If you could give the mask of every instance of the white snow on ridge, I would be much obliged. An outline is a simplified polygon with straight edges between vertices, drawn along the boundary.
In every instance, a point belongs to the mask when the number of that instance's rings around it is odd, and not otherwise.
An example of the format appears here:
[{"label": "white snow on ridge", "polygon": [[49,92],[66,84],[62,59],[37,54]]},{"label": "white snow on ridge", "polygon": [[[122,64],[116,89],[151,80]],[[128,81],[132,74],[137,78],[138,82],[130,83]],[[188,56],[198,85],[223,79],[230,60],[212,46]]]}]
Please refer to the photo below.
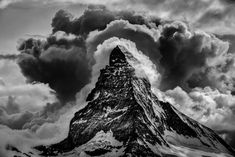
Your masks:
[{"label": "white snow on ridge", "polygon": [[81,120],[74,121],[73,124],[80,124],[88,122],[86,121],[88,120],[79,119]]},{"label": "white snow on ridge", "polygon": [[[124,153],[122,152],[125,150],[122,146],[123,144],[123,143],[118,141],[114,138],[113,133],[111,130],[107,132],[105,132],[102,130],[96,133],[96,134],[91,140],[75,149],[69,153],[66,153],[67,155],[64,154],[63,156],[70,157],[83,157],[90,156],[84,152],[89,151],[94,151],[98,149],[106,149],[111,151],[101,156],[119,156]],[[122,147],[118,149],[115,147]]]},{"label": "white snow on ridge", "polygon": [[179,156],[180,157],[233,157],[232,155],[221,153],[216,153],[203,151],[201,150],[191,149],[187,147],[184,147],[171,145],[171,146],[175,151],[175,155]]},{"label": "white snow on ridge", "polygon": [[94,100],[95,100],[99,97],[100,93],[100,92],[96,93],[95,94],[95,95],[93,99]]}]

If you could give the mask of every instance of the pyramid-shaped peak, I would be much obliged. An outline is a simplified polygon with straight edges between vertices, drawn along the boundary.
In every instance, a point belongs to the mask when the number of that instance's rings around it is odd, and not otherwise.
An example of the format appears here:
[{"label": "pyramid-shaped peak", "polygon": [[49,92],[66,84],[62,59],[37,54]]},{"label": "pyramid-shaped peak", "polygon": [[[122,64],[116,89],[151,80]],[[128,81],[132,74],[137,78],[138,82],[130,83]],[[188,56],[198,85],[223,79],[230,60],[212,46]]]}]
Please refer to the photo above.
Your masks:
[{"label": "pyramid-shaped peak", "polygon": [[109,64],[112,65],[121,63],[125,63],[127,62],[126,59],[125,52],[127,51],[126,48],[120,45],[117,45],[112,51],[110,55],[110,57]]},{"label": "pyramid-shaped peak", "polygon": [[201,154],[197,156],[202,156],[214,152],[208,156],[214,156],[215,153],[224,153],[234,155],[234,150],[214,132],[210,129],[200,124],[179,111],[169,103],[158,100],[157,96],[152,91],[150,85],[146,79],[136,77],[133,73],[133,67],[127,63],[133,57],[129,51],[123,47],[118,45],[112,51],[110,55],[110,66],[106,66],[101,72],[95,87],[87,97],[88,104],[83,108],[76,112],[70,123],[68,136],[61,142],[47,146],[40,146],[34,147],[44,156],[64,156],[68,155],[75,156],[102,156],[107,157],[134,156],[146,157],[144,156],[158,157],[175,156],[184,152],[189,152],[185,156],[191,152]]}]

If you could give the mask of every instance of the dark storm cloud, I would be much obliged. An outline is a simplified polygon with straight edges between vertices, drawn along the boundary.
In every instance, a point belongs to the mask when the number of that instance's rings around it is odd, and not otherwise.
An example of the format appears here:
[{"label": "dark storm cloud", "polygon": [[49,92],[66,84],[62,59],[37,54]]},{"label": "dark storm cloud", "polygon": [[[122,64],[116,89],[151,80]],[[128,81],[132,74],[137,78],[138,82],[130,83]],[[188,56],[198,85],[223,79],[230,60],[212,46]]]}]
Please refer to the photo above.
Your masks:
[{"label": "dark storm cloud", "polygon": [[[96,30],[101,30],[105,29],[107,24],[108,24],[112,21],[121,19],[129,21],[132,24],[142,24],[149,25],[147,19],[142,16],[137,14],[133,12],[123,11],[116,11],[118,12],[108,10],[106,7],[102,6],[89,6],[87,10],[83,13],[83,15],[78,18],[74,18],[71,14],[63,10],[58,11],[52,21],[53,32],[59,31],[63,31],[67,33],[70,33],[78,35],[85,35],[85,36],[90,32]],[[152,18],[152,22],[158,25],[160,24],[160,20],[158,18],[154,18],[153,20]]]},{"label": "dark storm cloud", "polygon": [[[89,82],[90,75],[86,57],[86,54],[84,49],[80,47],[76,46],[79,41],[73,40],[74,44],[69,43],[69,41],[62,39],[56,41],[53,37],[49,37],[47,43],[42,46],[36,46],[30,47],[31,45],[29,43],[29,49],[23,50],[21,57],[19,60],[19,65],[23,73],[28,79],[29,82],[37,82],[48,83],[51,88],[57,92],[58,96],[61,100],[66,101],[74,98],[75,94],[85,85]],[[28,46],[26,43],[26,47]]]},{"label": "dark storm cloud", "polygon": [[63,38],[64,35],[66,35],[62,32],[59,31],[54,34],[56,35],[50,36],[47,38],[47,42],[44,45],[44,49],[46,49],[51,48],[49,47],[53,45],[61,48],[63,48],[68,49],[74,46],[80,47],[84,49],[85,49],[85,45],[84,40],[80,37],[76,37],[70,34],[70,35],[66,37],[68,38]]},{"label": "dark storm cloud", "polygon": [[[233,67],[231,66],[235,57],[228,55],[226,51],[228,47],[227,43],[220,40],[213,35],[208,34],[201,32],[195,32],[191,31],[187,25],[181,22],[173,22],[164,26],[159,41],[159,49],[162,56],[160,63],[164,70],[163,75],[161,86],[160,88],[163,90],[172,89],[178,86],[182,87],[186,90],[205,84],[202,87],[213,85],[209,82],[205,82],[210,78],[205,79],[207,80],[202,79],[197,83],[193,85],[188,83],[190,79],[194,79],[196,78],[191,76],[198,76],[200,72],[205,73],[214,66],[219,66],[214,68],[218,73],[222,74],[222,69],[228,71]],[[213,60],[213,63],[209,63],[209,60]],[[220,63],[221,59],[224,62]]]},{"label": "dark storm cloud", "polygon": [[42,46],[41,40],[33,39],[34,38],[30,38],[26,40],[25,40],[19,45],[18,49],[19,51],[24,50],[30,50],[34,48],[40,48],[38,47]]}]

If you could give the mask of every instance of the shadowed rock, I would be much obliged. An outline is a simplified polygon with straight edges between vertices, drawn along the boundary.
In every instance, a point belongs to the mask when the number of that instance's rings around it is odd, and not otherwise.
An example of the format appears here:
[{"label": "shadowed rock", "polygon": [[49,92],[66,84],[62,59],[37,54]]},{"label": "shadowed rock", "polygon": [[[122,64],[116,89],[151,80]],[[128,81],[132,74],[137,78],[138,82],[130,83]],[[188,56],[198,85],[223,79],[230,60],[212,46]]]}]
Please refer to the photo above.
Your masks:
[{"label": "shadowed rock", "polygon": [[73,153],[78,155],[85,154],[92,156],[97,156],[101,155],[108,156],[151,156],[155,157],[162,156],[176,156],[168,154],[163,150],[170,150],[174,152],[172,145],[187,147],[192,149],[218,153],[222,152],[232,154],[233,150],[216,134],[210,129],[202,125],[181,113],[168,103],[159,101],[157,97],[152,93],[150,84],[148,80],[144,78],[138,78],[135,74],[135,70],[128,62],[125,54],[131,55],[123,47],[118,46],[113,49],[110,55],[109,65],[100,71],[100,75],[94,89],[90,93],[87,98],[88,104],[82,109],[76,112],[70,123],[68,138],[59,143],[48,146],[41,146],[35,147],[45,156],[55,156],[59,154]]}]

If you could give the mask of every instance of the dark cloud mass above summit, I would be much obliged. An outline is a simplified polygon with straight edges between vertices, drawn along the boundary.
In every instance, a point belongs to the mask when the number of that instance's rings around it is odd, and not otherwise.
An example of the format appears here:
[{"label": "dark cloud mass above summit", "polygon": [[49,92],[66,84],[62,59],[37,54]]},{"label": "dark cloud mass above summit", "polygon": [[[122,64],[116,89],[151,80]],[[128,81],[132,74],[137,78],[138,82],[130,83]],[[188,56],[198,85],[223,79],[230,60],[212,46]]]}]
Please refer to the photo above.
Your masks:
[{"label": "dark cloud mass above summit", "polygon": [[[189,81],[201,74],[198,73],[204,73],[204,78],[209,79],[207,75],[207,71],[212,68],[215,69],[217,75],[223,74],[215,66],[222,68],[229,67],[224,72],[228,71],[233,67],[230,67],[230,61],[233,62],[234,56],[227,54],[228,43],[222,41],[215,36],[211,34],[207,34],[202,32],[195,32],[191,31],[189,27],[182,23],[173,23],[171,24],[166,24],[163,29],[163,31],[159,40],[159,48],[162,58],[160,59],[160,63],[164,70],[163,80],[161,85],[162,89],[171,89],[180,86],[187,90],[191,88],[198,87],[204,87],[208,85],[211,86],[216,87],[216,85],[211,84],[208,82],[201,83],[205,80],[200,80],[200,83],[193,84]],[[209,63],[210,59],[214,61],[214,63]],[[211,78],[211,82],[216,81]],[[220,88],[219,85],[217,87],[222,90],[224,88]],[[220,63],[219,59],[224,60]]]},{"label": "dark cloud mass above summit", "polygon": [[19,47],[21,54],[19,64],[23,73],[28,79],[29,82],[37,82],[48,83],[50,87],[56,91],[59,98],[66,101],[74,98],[76,93],[90,81],[92,65],[94,64],[93,54],[99,44],[112,37],[117,37],[127,39],[133,41],[138,49],[150,57],[150,60],[156,64],[157,68],[161,74],[162,78],[159,88],[164,91],[179,86],[188,92],[195,87],[204,87],[208,86],[218,89],[223,92],[227,90],[234,91],[234,79],[233,72],[234,55],[226,52],[229,48],[229,43],[221,40],[214,35],[199,31],[195,31],[187,24],[181,21],[166,20],[153,16],[144,16],[143,14],[131,11],[111,11],[103,6],[95,6],[93,5],[88,7],[80,17],[75,17],[70,13],[64,10],[59,10],[52,20],[52,34],[45,40],[27,39]]},{"label": "dark cloud mass above summit", "polygon": [[[70,33],[78,35],[85,36],[91,32],[92,31],[97,30],[101,30],[105,29],[107,24],[108,24],[112,21],[121,19],[129,21],[132,24],[138,24],[142,25],[143,24],[148,25],[148,22],[146,18],[140,15],[139,15],[132,11],[112,11],[108,10],[105,6],[100,6],[90,5],[79,18],[75,18],[73,15],[64,10],[61,10],[56,13],[54,19],[53,17],[52,24],[53,32],[59,31],[63,31],[67,33]],[[160,24],[160,20],[156,18],[153,22],[157,23],[155,24]]]},{"label": "dark cloud mass above summit", "polygon": [[[134,24],[144,24],[148,25],[147,19],[140,15],[136,15],[132,12],[123,11],[119,12],[114,12],[110,11],[103,6],[90,6],[81,17],[75,18],[69,13],[67,11],[61,10],[57,12],[52,20],[53,33],[48,37],[46,41],[42,41],[30,38],[30,39],[24,41],[19,47],[19,51],[23,54],[20,58],[19,63],[23,73],[28,79],[31,82],[38,81],[36,82],[48,83],[51,88],[57,91],[58,96],[63,100],[69,100],[74,97],[76,93],[90,81],[91,65],[92,59],[87,53],[85,42],[87,35],[92,31],[105,29],[107,24],[108,24],[112,21],[119,19],[124,19]],[[161,22],[154,18],[154,24],[158,24]],[[150,45],[149,47],[154,47],[154,45]],[[150,36],[148,40],[152,40]],[[131,31],[128,36],[131,36]],[[125,38],[125,33],[122,38]],[[145,34],[141,35],[145,37]]]},{"label": "dark cloud mass above summit", "polygon": [[[61,97],[70,98],[84,86],[89,81],[91,65],[86,65],[87,62],[92,63],[92,58],[88,55],[85,41],[89,33],[96,30],[99,31],[106,30],[89,44],[93,49],[89,51],[95,51],[97,45],[101,43],[105,40],[114,36],[121,38],[125,38],[135,42],[138,49],[147,54],[154,63],[156,63],[163,76],[162,82],[160,88],[164,90],[171,89],[177,86],[182,86],[186,91],[198,85],[204,87],[207,85],[215,86],[221,89],[226,87],[208,82],[200,83],[204,80],[208,80],[207,71],[215,66],[232,68],[226,65],[230,63],[234,59],[226,54],[226,43],[220,40],[214,35],[197,32],[193,32],[187,25],[182,22],[173,22],[161,20],[156,17],[145,17],[139,13],[124,11],[111,11],[103,6],[91,6],[77,19],[71,14],[63,10],[58,11],[52,21],[53,33],[42,45],[41,49],[34,46],[30,45],[30,39],[20,46],[27,45],[23,53],[28,53],[30,57],[26,55],[27,60],[22,59],[19,64],[24,74],[28,77],[30,81],[37,81],[47,83],[58,92]],[[208,65],[207,61],[211,59],[217,60],[221,55],[225,55],[223,59],[227,63],[216,63],[213,65]],[[198,83],[190,77],[198,74],[203,73],[206,77]],[[138,31],[138,27],[148,30],[155,30],[155,34],[151,35],[146,32]],[[69,55],[67,57],[63,56],[64,61],[61,61],[61,53]],[[123,24],[126,22],[117,22],[121,20],[127,20],[129,24]],[[113,21],[118,21],[110,26],[109,23]],[[71,71],[63,70],[62,66],[65,69],[74,69]],[[66,33],[59,33],[62,37],[58,37],[58,31]],[[40,57],[35,57],[36,53],[40,53]],[[77,85],[71,82],[77,81]],[[31,49],[27,49],[27,46],[32,47]],[[216,67],[214,72],[218,73]],[[69,75],[74,77],[68,79]],[[46,59],[49,55],[51,59]],[[59,69],[58,74],[55,70]],[[65,63],[68,58],[68,64]],[[76,73],[80,73],[79,77]],[[63,35],[68,37],[63,38]],[[83,82],[84,78],[87,81]],[[211,80],[215,82],[218,80]],[[136,27],[135,29],[130,27]],[[228,88],[234,88],[229,86]]]}]

